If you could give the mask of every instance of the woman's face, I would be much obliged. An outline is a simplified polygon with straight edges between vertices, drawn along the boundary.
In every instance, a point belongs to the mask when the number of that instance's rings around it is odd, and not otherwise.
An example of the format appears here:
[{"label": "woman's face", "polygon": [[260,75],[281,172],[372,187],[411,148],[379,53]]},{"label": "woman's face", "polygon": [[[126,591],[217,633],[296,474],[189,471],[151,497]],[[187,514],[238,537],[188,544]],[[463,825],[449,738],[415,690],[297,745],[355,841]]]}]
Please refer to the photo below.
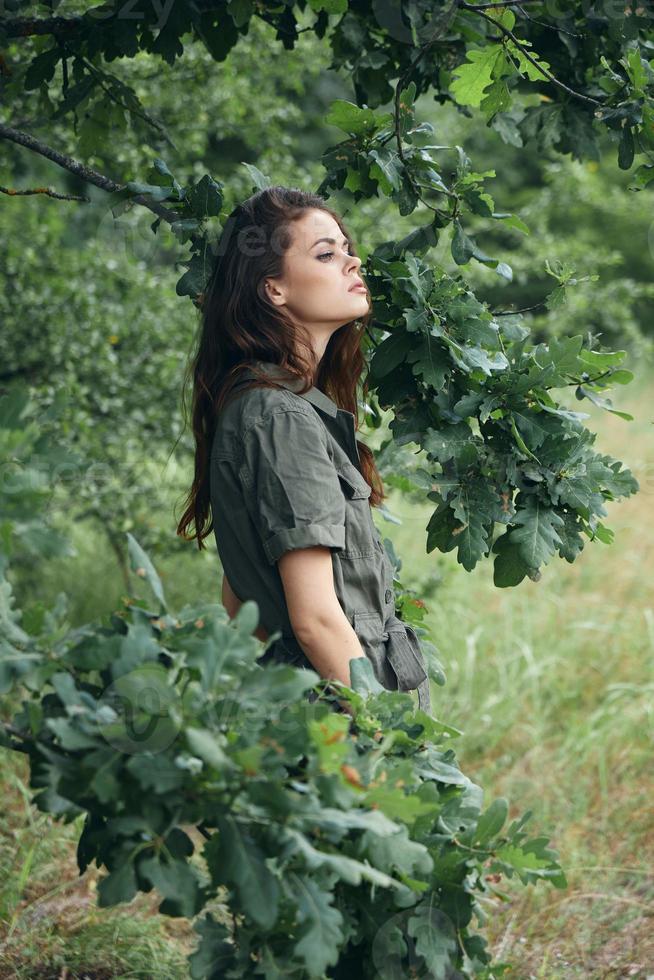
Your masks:
[{"label": "woman's face", "polygon": [[276,278],[266,277],[265,284],[267,295],[272,303],[285,309],[294,321],[309,330],[319,361],[332,333],[344,324],[365,315],[369,309],[369,294],[366,288],[350,288],[362,281],[359,271],[361,263],[360,258],[349,254],[349,245],[336,221],[327,213],[319,209],[310,209],[289,227],[293,241],[284,255],[284,275]]}]

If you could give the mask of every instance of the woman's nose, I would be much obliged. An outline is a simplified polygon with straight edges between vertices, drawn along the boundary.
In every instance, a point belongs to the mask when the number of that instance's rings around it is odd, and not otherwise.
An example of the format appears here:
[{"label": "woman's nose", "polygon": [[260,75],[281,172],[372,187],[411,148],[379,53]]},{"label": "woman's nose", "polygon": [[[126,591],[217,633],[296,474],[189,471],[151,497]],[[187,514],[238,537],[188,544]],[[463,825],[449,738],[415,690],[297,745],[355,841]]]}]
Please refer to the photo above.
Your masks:
[{"label": "woman's nose", "polygon": [[353,269],[351,268],[358,269],[361,265],[361,258],[358,256],[348,256],[352,261],[348,264],[348,269]]}]

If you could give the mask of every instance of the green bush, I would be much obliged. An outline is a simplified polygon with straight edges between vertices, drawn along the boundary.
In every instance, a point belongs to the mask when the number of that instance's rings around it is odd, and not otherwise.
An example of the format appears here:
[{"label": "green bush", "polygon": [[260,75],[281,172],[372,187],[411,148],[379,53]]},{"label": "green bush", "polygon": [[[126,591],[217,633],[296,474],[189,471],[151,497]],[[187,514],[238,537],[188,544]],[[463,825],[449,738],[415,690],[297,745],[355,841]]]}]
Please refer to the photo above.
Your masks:
[{"label": "green bush", "polygon": [[[418,963],[425,976],[440,977],[457,968],[466,976],[498,977],[505,968],[491,965],[484,941],[472,924],[485,921],[477,898],[504,875],[529,883],[543,879],[564,888],[566,879],[545,837],[528,838],[523,829],[529,813],[505,826],[509,804],[499,798],[483,809],[483,791],[461,772],[448,741],[460,732],[415,708],[411,695],[383,690],[366,659],[354,661],[352,690],[333,682],[338,692],[311,670],[256,663],[262,646],[252,634],[258,619],[256,603],[246,602],[231,622],[221,604],[187,605],[176,614],[168,612],[160,581],[147,555],[129,534],[131,568],[150,583],[156,602],[132,597],[106,621],[66,631],[53,615],[44,634],[34,637],[21,630],[5,580],[4,694],[12,690],[11,676],[21,679],[23,703],[4,729],[3,744],[28,754],[34,805],[66,822],[86,814],[77,854],[80,873],[93,861],[108,872],[97,889],[101,907],[130,901],[139,890],[161,894],[160,913],[199,918],[196,928],[202,938],[190,961],[191,977],[340,977],[345,975],[400,977]],[[207,840],[199,855],[185,828],[198,827]],[[350,700],[355,717],[333,711],[336,695]],[[312,703],[305,696],[313,688],[319,697]],[[221,903],[231,917],[215,913]]]}]

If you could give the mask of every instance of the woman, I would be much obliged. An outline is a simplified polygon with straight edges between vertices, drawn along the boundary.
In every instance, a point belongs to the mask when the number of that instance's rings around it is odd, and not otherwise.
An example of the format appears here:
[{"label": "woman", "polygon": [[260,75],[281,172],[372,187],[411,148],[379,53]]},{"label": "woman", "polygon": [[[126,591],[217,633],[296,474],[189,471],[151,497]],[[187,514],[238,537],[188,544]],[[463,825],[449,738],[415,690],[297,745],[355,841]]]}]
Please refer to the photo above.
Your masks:
[{"label": "woman", "polygon": [[[282,632],[259,662],[272,659],[307,667],[350,686],[350,659],[367,655],[380,682],[388,689],[419,689],[420,705],[428,710],[428,682],[416,633],[394,615],[393,571],[369,509],[385,498],[371,450],[355,438],[358,427],[356,385],[365,364],[360,345],[363,329],[370,319],[370,294],[359,273],[361,261],[340,218],[318,195],[274,185],[256,193],[229,215],[205,297],[198,348],[193,361],[193,428],[196,446],[194,480],[176,533],[199,542],[213,530],[224,572],[222,600],[231,617],[246,598],[256,600],[261,615],[257,637],[265,641],[274,630]],[[195,534],[186,533],[193,522]]]}]

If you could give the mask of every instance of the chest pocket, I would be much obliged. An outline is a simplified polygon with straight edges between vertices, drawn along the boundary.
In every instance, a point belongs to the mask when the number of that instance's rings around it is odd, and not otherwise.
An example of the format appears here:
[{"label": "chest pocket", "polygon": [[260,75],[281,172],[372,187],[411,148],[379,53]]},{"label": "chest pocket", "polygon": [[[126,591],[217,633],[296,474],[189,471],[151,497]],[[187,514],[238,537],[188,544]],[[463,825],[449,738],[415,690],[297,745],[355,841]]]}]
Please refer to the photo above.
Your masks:
[{"label": "chest pocket", "polygon": [[376,529],[370,513],[369,499],[371,492],[371,488],[359,471],[349,460],[341,460],[337,465],[337,471],[342,491],[345,497],[345,555],[349,558],[364,558],[378,555],[379,549],[376,539]]}]

